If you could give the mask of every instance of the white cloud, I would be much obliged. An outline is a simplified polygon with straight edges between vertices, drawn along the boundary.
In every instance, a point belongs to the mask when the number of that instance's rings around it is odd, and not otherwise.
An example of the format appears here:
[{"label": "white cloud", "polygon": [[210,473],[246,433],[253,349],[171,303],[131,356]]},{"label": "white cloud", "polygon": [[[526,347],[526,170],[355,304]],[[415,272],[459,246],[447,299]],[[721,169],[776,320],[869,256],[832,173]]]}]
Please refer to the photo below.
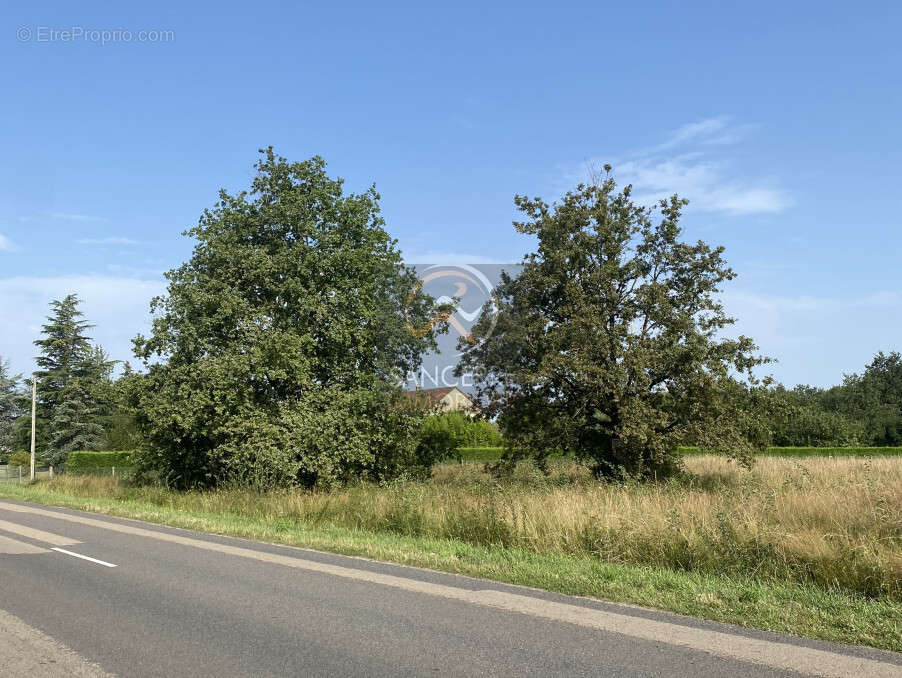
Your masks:
[{"label": "white cloud", "polygon": [[[743,215],[782,212],[792,203],[789,196],[774,178],[747,177],[738,171],[730,156],[730,147],[742,142],[750,127],[731,124],[727,117],[715,117],[687,124],[675,130],[660,144],[628,154],[624,157],[613,161],[615,177],[620,185],[633,184],[636,202],[652,204],[675,193],[690,200],[691,208],[707,212]],[[593,161],[588,166],[596,167],[604,163]]]},{"label": "white cloud", "polygon": [[76,242],[83,245],[138,245],[142,244],[140,241],[129,238],[112,236],[114,237],[92,238],[85,238],[77,239]]},{"label": "white cloud", "polygon": [[13,251],[16,249],[13,243],[6,237],[2,234],[0,234],[0,251]]},{"label": "white cloud", "polygon": [[56,212],[49,214],[52,218],[61,220],[81,222],[89,222],[93,223],[106,221],[107,220],[103,217],[93,215],[74,213],[67,213]]},{"label": "white cloud", "polygon": [[130,341],[140,332],[147,333],[150,326],[150,298],[165,292],[165,281],[161,279],[152,280],[93,274],[49,277],[18,277],[0,278],[0,356],[10,360],[14,373],[29,373],[33,368],[33,357],[37,354],[33,342],[37,338],[48,314],[50,301],[61,298],[70,293],[77,293],[83,302],[81,307],[88,321],[96,326],[88,334],[109,352],[113,359],[134,361]]},{"label": "white cloud", "polygon": [[665,142],[649,150],[648,152],[663,151],[680,145],[686,142],[700,138],[709,140],[716,139],[724,141],[732,137],[725,135],[728,125],[728,119],[724,116],[720,116],[686,124],[675,130]]}]

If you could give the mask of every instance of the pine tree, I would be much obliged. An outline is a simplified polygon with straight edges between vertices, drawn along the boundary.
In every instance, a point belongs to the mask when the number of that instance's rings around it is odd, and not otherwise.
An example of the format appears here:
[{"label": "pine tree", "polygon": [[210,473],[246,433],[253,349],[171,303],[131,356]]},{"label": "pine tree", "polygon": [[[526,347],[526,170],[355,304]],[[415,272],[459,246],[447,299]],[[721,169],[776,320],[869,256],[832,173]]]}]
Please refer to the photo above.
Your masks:
[{"label": "pine tree", "polygon": [[108,394],[113,365],[101,348],[93,346],[86,332],[91,326],[78,308],[80,301],[74,293],[62,300],[52,301],[51,306],[53,311],[42,329],[43,338],[34,342],[42,350],[36,361],[40,369],[36,373],[38,380],[38,413],[37,420],[39,448],[52,464],[63,463],[73,449],[96,449],[100,447],[103,432],[104,404],[111,399]]},{"label": "pine tree", "polygon": [[68,384],[60,394],[60,400],[54,410],[53,417],[49,423],[48,461],[52,464],[64,463],[69,453],[75,450],[83,450],[100,449],[104,427],[100,424],[101,410],[93,396],[80,379],[76,378]]},{"label": "pine tree", "polygon": [[22,375],[10,375],[9,364],[0,358],[0,455],[6,458],[12,451],[13,425],[16,419],[20,415],[19,400],[20,395],[18,385]]},{"label": "pine tree", "polygon": [[73,379],[86,376],[92,355],[91,339],[84,333],[93,326],[83,319],[84,315],[78,308],[80,301],[76,294],[70,294],[61,301],[55,299],[51,304],[52,312],[42,330],[44,337],[34,342],[41,350],[41,355],[35,359],[40,369],[35,373],[39,380],[39,406],[42,415],[50,415],[54,406],[59,402],[61,393]]}]

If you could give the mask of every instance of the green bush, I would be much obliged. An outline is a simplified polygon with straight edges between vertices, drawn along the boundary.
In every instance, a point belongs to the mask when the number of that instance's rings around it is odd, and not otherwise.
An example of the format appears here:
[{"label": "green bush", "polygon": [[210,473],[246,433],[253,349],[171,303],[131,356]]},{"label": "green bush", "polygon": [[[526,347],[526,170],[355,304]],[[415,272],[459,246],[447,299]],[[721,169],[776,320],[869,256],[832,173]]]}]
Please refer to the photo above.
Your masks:
[{"label": "green bush", "polygon": [[10,468],[14,468],[19,466],[30,469],[30,454],[23,451],[17,451],[10,455],[7,462]]},{"label": "green bush", "polygon": [[488,462],[500,460],[504,452],[504,448],[500,446],[471,446],[469,447],[458,447],[456,451],[456,455],[461,461],[472,462]]},{"label": "green bush", "polygon": [[[757,456],[790,457],[824,457],[839,456],[843,457],[856,456],[902,456],[902,447],[769,447]],[[678,447],[678,453],[684,456],[717,453],[708,450],[692,446]]]},{"label": "green bush", "polygon": [[66,462],[67,470],[87,470],[100,468],[119,467],[130,467],[133,463],[133,453],[130,451],[74,451],[69,454]]},{"label": "green bush", "polygon": [[489,447],[494,448],[500,446],[501,436],[494,424],[485,420],[472,418],[461,412],[449,412],[425,417],[420,429],[419,444],[422,454],[437,462],[456,456],[455,450],[462,447],[477,448]]},{"label": "green bush", "polygon": [[368,388],[331,387],[327,389],[310,390],[302,397],[272,413],[242,413],[238,416],[223,417],[224,426],[214,454],[201,455],[196,452],[196,442],[179,445],[174,440],[168,449],[146,447],[135,458],[140,479],[155,478],[170,486],[191,487],[192,478],[207,477],[205,485],[237,485],[262,489],[293,486],[324,487],[334,486],[356,479],[383,481],[399,477],[425,477],[433,460],[419,453],[417,436],[423,415],[399,395]]}]

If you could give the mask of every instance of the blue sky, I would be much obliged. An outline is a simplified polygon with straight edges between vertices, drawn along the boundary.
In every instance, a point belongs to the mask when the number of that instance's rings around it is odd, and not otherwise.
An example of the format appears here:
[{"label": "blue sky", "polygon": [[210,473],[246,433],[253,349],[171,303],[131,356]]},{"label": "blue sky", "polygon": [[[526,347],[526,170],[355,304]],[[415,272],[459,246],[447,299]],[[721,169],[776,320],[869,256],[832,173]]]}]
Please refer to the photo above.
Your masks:
[{"label": "blue sky", "polygon": [[[410,261],[438,263],[516,262],[530,244],[511,228],[513,194],[541,195],[550,201],[587,176],[587,166],[613,163],[617,177],[646,199],[676,191],[693,201],[685,216],[686,237],[726,245],[728,261],[740,276],[724,291],[727,308],[766,353],[780,360],[770,371],[783,382],[828,385],[861,368],[877,350],[902,350],[902,221],[896,201],[902,176],[902,51],[898,37],[902,16],[899,3],[704,3],[562,3],[429,7],[372,3],[345,6],[259,3],[145,3],[145,7],[92,3],[32,3],[3,11],[0,46],[4,86],[0,120],[0,352],[19,371],[29,371],[38,329],[51,297],[80,292],[97,338],[117,359],[129,358],[130,338],[147,326],[149,297],[163,289],[162,272],[187,258],[192,244],[181,235],[215,199],[218,188],[247,188],[258,148],[270,144],[291,160],[320,154],[353,191],[377,183],[387,223]],[[50,30],[130,31],[133,41],[100,36],[51,40]],[[139,42],[139,31],[170,31],[173,39]]]}]

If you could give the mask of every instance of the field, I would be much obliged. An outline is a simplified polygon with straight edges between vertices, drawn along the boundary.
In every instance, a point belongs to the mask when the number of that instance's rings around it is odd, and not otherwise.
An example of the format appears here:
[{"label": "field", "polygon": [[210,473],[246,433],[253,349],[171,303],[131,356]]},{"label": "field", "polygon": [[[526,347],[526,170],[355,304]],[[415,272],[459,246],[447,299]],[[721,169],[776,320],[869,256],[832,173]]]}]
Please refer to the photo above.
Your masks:
[{"label": "field", "polygon": [[[775,457],[792,458],[815,457],[902,457],[902,447],[768,447],[756,456],[763,457]],[[502,447],[462,447],[457,450],[458,460],[466,462],[488,462],[500,459],[504,451]],[[707,452],[696,447],[680,447],[679,452],[684,456],[709,456]]]},{"label": "field", "polygon": [[576,593],[649,605],[764,628],[902,650],[902,458],[762,458],[747,472],[716,456],[690,456],[684,477],[658,484],[602,484],[572,461],[556,460],[548,477],[523,464],[512,478],[499,481],[472,463],[442,465],[429,483],[399,482],[383,486],[364,484],[327,492],[286,491],[263,494],[242,490],[177,493],[159,487],[135,487],[113,478],[63,477],[29,486],[6,485],[0,491],[5,495],[79,507],[230,534],[364,555]]}]

